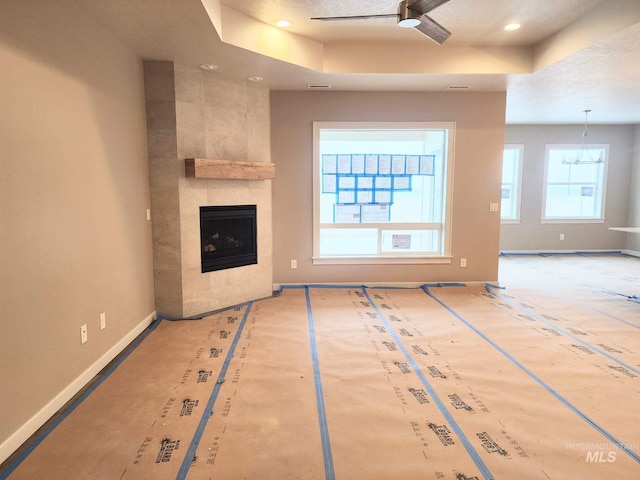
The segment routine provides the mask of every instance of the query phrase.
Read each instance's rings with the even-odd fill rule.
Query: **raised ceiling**
[[[169,60],[194,65],[209,63],[217,64],[220,72],[237,76],[261,76],[270,89],[303,90],[310,84],[328,84],[335,90],[444,91],[448,85],[468,86],[470,91],[507,91],[506,123],[581,123],[584,119],[583,109],[591,108],[590,123],[640,124],[640,0],[451,0],[428,14],[453,33],[441,47],[412,29],[397,28],[394,19],[356,20],[333,22],[311,21],[310,17],[395,13],[397,0],[183,0],[170,0],[75,0],[143,58]],[[506,32],[502,27],[511,22],[522,23],[521,30]],[[275,22],[284,19],[293,23],[286,30],[274,27]]]
[[[428,15],[454,33],[446,44],[469,45],[534,45],[560,30],[601,2],[597,0],[494,0],[487,1],[468,0],[451,0],[432,11]],[[370,41],[376,38],[387,41],[410,42],[423,39],[419,33],[411,30],[398,28],[394,19],[380,19],[328,22],[311,21],[311,17],[344,16],[396,13],[398,0],[370,0],[366,1],[350,0],[219,0],[222,4],[267,24],[274,25],[278,20],[287,19],[293,24],[287,29],[297,34],[325,43],[351,41]],[[504,31],[502,27],[511,22],[526,23],[526,27],[515,35]]]

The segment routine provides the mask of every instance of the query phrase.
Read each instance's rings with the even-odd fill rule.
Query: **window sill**
[[[520,224],[522,220],[518,219],[501,219],[501,224]]]
[[[580,219],[574,219],[568,218],[566,219],[541,219],[541,224],[558,224],[562,223],[567,224],[592,223],[594,224],[599,223],[604,223],[605,219],[600,218]]]
[[[391,265],[395,264],[400,265],[404,265],[443,264],[452,264],[452,257],[447,256],[431,257],[356,257],[352,256],[350,257],[314,257],[312,261],[314,265]]]

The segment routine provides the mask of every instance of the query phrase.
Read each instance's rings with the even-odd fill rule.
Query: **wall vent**
[[[312,89],[328,89],[332,88],[332,85],[322,84],[309,84],[308,83],[307,88]]]

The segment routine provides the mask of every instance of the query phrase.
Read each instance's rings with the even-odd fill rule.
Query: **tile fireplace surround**
[[[267,88],[253,85],[244,80],[231,79],[217,73],[164,61],[146,61],[144,66],[153,235],[155,300],[158,315],[171,318],[184,318],[272,295],[272,189],[271,180],[212,179],[190,178],[185,175],[185,158],[205,158],[257,162],[270,162],[269,92]],[[257,204],[257,230],[258,264],[205,273],[201,273],[199,208],[203,206],[242,205]]]

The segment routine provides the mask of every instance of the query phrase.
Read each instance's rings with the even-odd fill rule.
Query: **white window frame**
[[[450,264],[452,260],[451,249],[453,183],[455,132],[455,122],[313,122],[313,264],[323,265],[332,264]],[[427,255],[383,256],[370,255],[334,256],[320,256],[320,229],[332,226],[327,224],[320,224],[321,165],[320,160],[320,133],[321,129],[341,129],[352,130],[361,129],[372,130],[377,129],[382,130],[435,129],[448,129],[448,140],[446,156],[445,186],[446,186],[444,221],[442,228],[444,235],[443,247],[444,251],[442,255]],[[391,223],[377,224],[367,223],[360,227],[352,226],[348,228],[396,228],[404,230],[423,229],[425,224],[395,224]],[[433,224],[440,227],[441,224]]]
[[[510,149],[513,150],[518,150],[517,175],[516,193],[517,191],[515,218],[501,218],[501,224],[519,224],[521,221],[521,211],[522,189],[522,185],[524,158],[524,144],[505,144],[503,151],[503,169],[504,167],[504,150]]]
[[[595,217],[546,217],[547,192],[549,184],[548,181],[549,156],[550,150],[560,150],[565,149],[582,150],[585,145],[579,144],[547,144],[545,150],[545,164],[543,180],[541,223],[545,224],[558,223],[604,223],[605,219],[606,203],[606,192],[609,155],[609,144],[589,144],[588,149],[604,149],[604,155],[603,172],[601,190],[601,202],[599,216]]]

